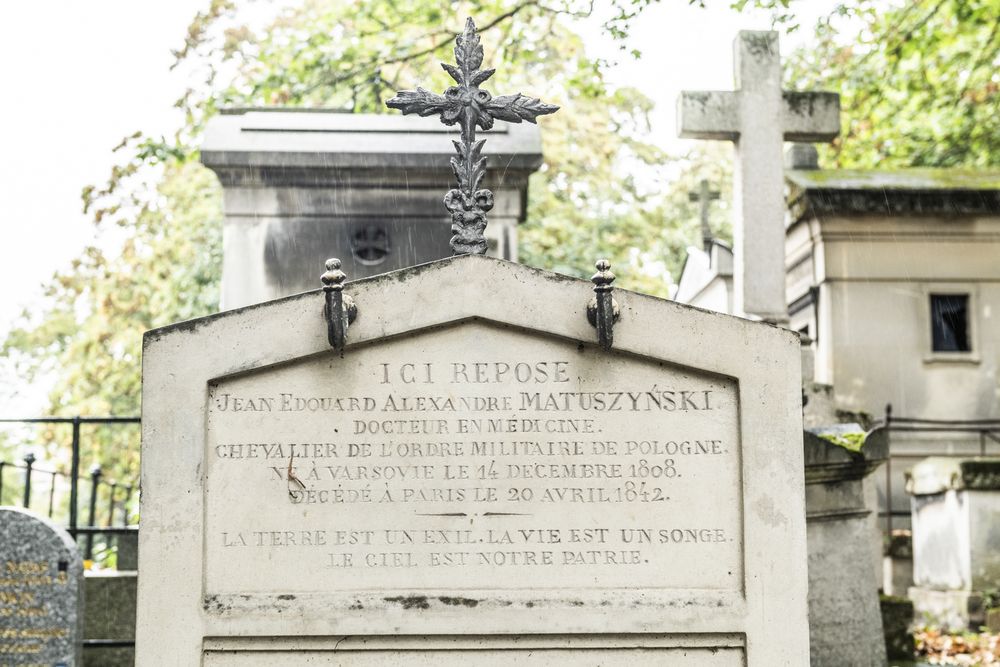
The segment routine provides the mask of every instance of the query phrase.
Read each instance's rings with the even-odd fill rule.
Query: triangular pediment
[[[588,281],[485,256],[464,255],[345,283],[344,291],[356,303],[359,315],[348,331],[346,355],[354,346],[466,320],[476,319],[569,339],[585,345],[597,345],[597,333],[586,317],[586,309],[593,296],[593,285]],[[615,349],[723,375],[735,375],[746,345],[753,345],[763,362],[761,339],[783,339],[785,344],[794,339],[794,333],[767,325],[617,288],[612,292],[622,314],[614,329]],[[323,311],[325,294],[319,289],[149,331],[145,338],[145,345],[177,336],[193,336],[214,343],[226,343],[233,353],[245,349],[243,363],[234,358],[231,372],[243,372],[251,368],[329,352]]]

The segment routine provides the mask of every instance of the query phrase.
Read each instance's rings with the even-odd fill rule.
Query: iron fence
[[[51,520],[66,525],[68,533],[80,544],[80,536],[84,537],[81,547],[85,559],[93,560],[94,536],[128,535],[135,532],[134,513],[130,513],[130,504],[138,490],[134,483],[107,479],[103,470],[97,465],[92,466],[86,475],[81,475],[81,427],[85,425],[107,425],[140,424],[140,417],[43,417],[24,419],[0,419],[0,424],[46,424],[71,426],[71,455],[69,472],[38,465],[34,454],[28,453],[20,462],[0,461],[0,505],[12,494],[16,496],[11,504],[19,503],[26,508],[38,510],[38,492],[44,493],[42,514],[46,514]],[[86,524],[80,525],[81,484],[85,484],[89,493],[86,505]],[[60,487],[69,494],[67,511],[63,514],[57,504]],[[20,492],[13,487],[19,480]]]
[[[955,435],[959,434],[977,436],[978,456],[1000,454],[1000,449],[990,447],[996,445],[1000,446],[1000,419],[962,420],[945,420],[913,418],[893,416],[892,405],[888,404],[886,408],[884,419],[879,425],[885,428],[889,436],[889,457],[885,464],[885,507],[879,511],[879,516],[885,523],[885,536],[887,540],[892,538],[894,517],[910,517],[910,508],[908,504],[905,509],[893,507],[893,463],[906,458],[922,459],[931,456],[966,458],[970,456],[970,451],[956,452],[949,448],[934,447],[915,455],[903,455],[892,451],[892,433],[903,433]]]

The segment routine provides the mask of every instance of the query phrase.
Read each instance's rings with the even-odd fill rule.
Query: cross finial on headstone
[[[459,187],[448,192],[443,202],[452,216],[452,232],[451,246],[454,254],[485,254],[487,247],[485,236],[486,214],[493,206],[493,195],[490,190],[478,188],[485,174],[486,158],[481,156],[485,140],[476,140],[476,126],[488,131],[497,119],[515,123],[536,121],[537,116],[554,113],[559,107],[519,94],[494,97],[478,87],[495,73],[495,69],[481,70],[484,54],[474,22],[469,18],[463,33],[456,38],[455,55],[457,66],[441,63],[443,67],[458,85],[449,87],[442,96],[417,87],[416,91],[400,91],[386,105],[407,114],[430,116],[438,114],[445,125],[461,124],[461,141],[454,142],[458,156],[450,159]]]
[[[839,134],[839,97],[836,93],[783,91],[781,87],[781,68],[777,32],[741,31],[734,44],[736,91],[683,92],[679,100],[678,120],[680,137],[735,141],[737,158],[734,179],[734,308],[737,314],[747,314],[775,322],[787,322],[787,306],[785,293],[783,141],[807,142],[830,141]]]
[[[689,192],[689,201],[700,203],[700,223],[703,243],[703,247],[706,253],[711,254],[711,248],[713,241],[713,237],[709,222],[710,202],[720,198],[720,191],[711,190],[707,180],[701,179],[698,190]]]

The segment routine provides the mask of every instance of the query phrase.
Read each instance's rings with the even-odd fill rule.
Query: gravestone
[[[81,665],[81,638],[83,598],[83,570],[81,557],[74,541],[68,533],[46,520],[20,508],[0,507],[0,631],[0,666],[22,666],[71,667]]]
[[[358,311],[342,357],[328,347],[322,292],[313,292],[152,331],[144,339],[142,502],[137,658],[140,664],[267,665],[413,663],[417,660],[499,662],[507,649],[543,664],[632,659],[638,664],[799,666],[807,663],[805,514],[803,496],[798,337],[791,332],[622,290],[613,292],[621,312],[610,353],[599,349],[586,314],[590,284],[481,255],[466,255],[346,284]]]
[[[985,601],[1000,588],[1000,535],[997,530],[1000,520],[1000,458],[983,458],[931,457],[923,460],[906,473],[906,490],[911,496],[913,567],[914,585],[908,590],[917,616],[940,626],[958,631],[982,624],[985,620]]]
[[[459,186],[446,194],[455,257],[349,283],[338,260],[327,261],[324,289],[149,332],[144,339],[142,498],[137,658],[141,665],[468,664],[579,664],[580,660],[722,667],[806,664],[808,650],[798,337],[787,331],[612,288],[614,276],[604,260],[589,283],[488,257],[485,226],[496,198],[483,184],[485,162],[476,129],[489,130],[495,121],[531,122],[557,108],[521,94],[494,96],[479,87],[494,71],[481,69],[483,49],[471,20],[456,41],[456,65],[444,65],[457,84],[440,95],[421,89],[400,92],[386,104],[407,113],[438,116],[462,129],[451,162]]]
[[[678,102],[678,134],[684,138],[732,141],[736,147],[734,179],[734,312],[778,323],[788,323],[785,289],[785,214],[783,156],[783,142],[831,141],[839,134],[839,96],[835,93],[782,91],[780,55],[777,32],[740,31],[734,45],[735,91],[711,91],[683,92]]]

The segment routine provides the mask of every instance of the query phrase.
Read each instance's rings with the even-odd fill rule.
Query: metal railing
[[[11,471],[19,471],[21,484],[19,503],[26,508],[32,508],[33,497],[40,488],[47,494],[45,514],[51,519],[56,520],[56,491],[60,483],[69,487],[68,511],[65,520],[67,530],[79,544],[79,536],[85,536],[82,550],[85,560],[93,559],[94,535],[122,535],[134,532],[137,528],[130,524],[129,504],[136,490],[136,485],[107,479],[99,465],[92,466],[87,475],[81,475],[81,427],[85,425],[140,424],[139,417],[44,417],[23,419],[0,419],[0,424],[47,424],[72,426],[70,472],[35,465],[38,461],[33,453],[26,454],[21,462],[0,461],[0,505],[4,500],[5,485],[11,486]],[[85,525],[79,525],[81,482],[90,484]],[[101,507],[100,499],[102,495],[106,498],[105,506]],[[103,515],[105,526],[98,525]],[[118,525],[114,522],[117,514],[119,518]],[[41,478],[48,482],[39,484]]]
[[[900,455],[893,452],[891,436],[893,432],[956,434],[974,434],[978,436],[978,456],[986,456],[992,454],[1000,455],[1000,448],[990,452],[990,445],[1000,445],[1000,419],[962,420],[945,420],[899,417],[892,415],[892,404],[887,404],[884,419],[879,425],[885,428],[889,436],[889,457],[885,463],[885,509],[879,511],[879,517],[885,520],[885,536],[891,538],[893,530],[893,517],[910,517],[909,505],[904,509],[893,509],[892,481],[893,459],[900,459]],[[961,458],[968,458],[971,454],[967,452],[941,451],[928,451],[920,454],[918,458],[933,456]]]

